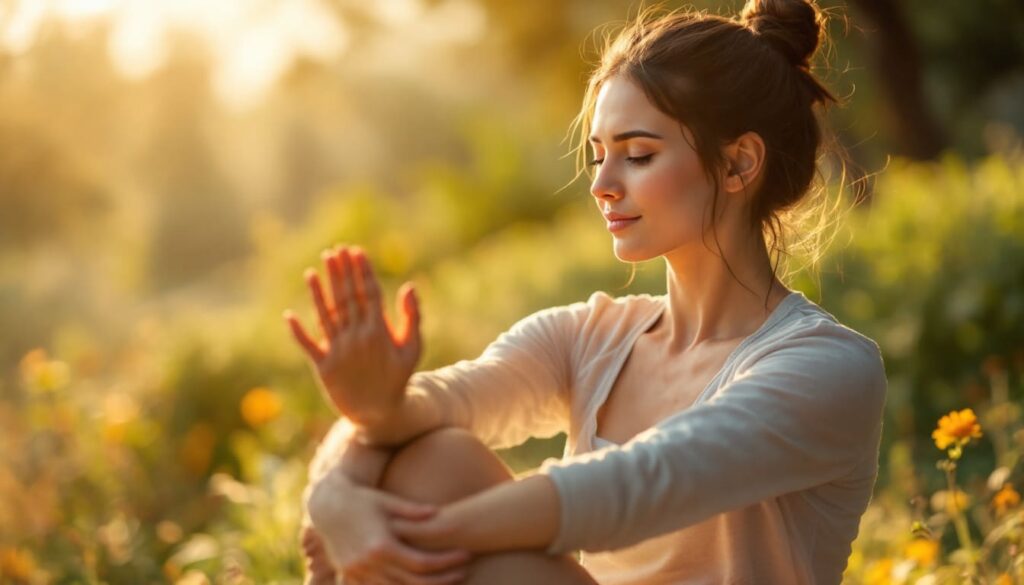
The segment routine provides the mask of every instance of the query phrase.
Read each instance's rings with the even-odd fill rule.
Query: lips
[[[616,213],[607,213],[603,216],[609,221],[621,220],[634,219],[641,217],[639,216],[633,216]]]
[[[607,227],[609,231],[616,232],[626,228],[635,223],[641,218],[639,217],[632,217],[634,218],[612,219],[607,219]]]

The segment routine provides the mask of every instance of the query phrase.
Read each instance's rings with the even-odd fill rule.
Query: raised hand
[[[322,389],[339,412],[357,425],[367,427],[384,421],[398,408],[405,396],[406,384],[420,358],[421,344],[419,329],[420,316],[418,302],[410,282],[405,283],[399,291],[397,300],[399,320],[397,327],[388,320],[383,307],[379,285],[368,259],[360,248],[339,246],[322,254],[330,286],[330,296],[326,292],[315,269],[306,269],[305,278],[313,298],[323,339],[316,341],[309,335],[291,311],[285,311],[284,316],[295,338],[315,367]]]

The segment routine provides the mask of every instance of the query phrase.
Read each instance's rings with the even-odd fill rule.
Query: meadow
[[[615,260],[607,231],[583,180],[575,181],[562,139],[581,97],[580,39],[595,25],[623,12],[622,3],[565,1],[552,10],[538,3],[443,2],[412,15],[392,11],[367,20],[372,9],[345,2],[289,39],[293,58],[263,87],[240,71],[219,69],[241,46],[260,55],[249,20],[230,29],[203,19],[211,39],[173,35],[160,65],[129,60],[144,55],[105,13],[41,26],[33,44],[24,44],[0,3],[0,323],[0,585],[85,584],[295,584],[303,580],[298,533],[308,461],[334,418],[280,315],[291,307],[309,324],[315,316],[301,275],[327,246],[347,242],[365,248],[383,285],[389,311],[400,283],[414,281],[422,303],[425,370],[477,356],[496,336],[532,311],[585,299],[596,289],[615,295],[665,292],[665,267],[659,259],[632,267]],[[855,39],[837,38],[837,51],[855,65],[834,73],[853,106],[832,112],[830,119],[868,177],[854,188],[829,161],[824,174],[826,193],[846,211],[833,217],[821,255],[796,247],[785,265],[788,282],[849,326],[879,342],[889,381],[878,481],[843,579],[848,585],[1024,584],[1024,467],[1024,145],[1010,122],[989,123],[992,116],[1017,116],[1010,82],[969,103],[973,79],[932,49],[929,87],[951,141],[935,156],[901,155],[899,138],[884,114],[885,91],[869,78],[866,51]],[[514,471],[525,471],[562,452],[564,435],[500,452]],[[946,22],[935,16],[913,21],[920,38],[938,44]],[[915,15],[932,14],[931,4],[910,3]],[[311,42],[345,37],[349,48]],[[1014,38],[988,23],[993,39]]]

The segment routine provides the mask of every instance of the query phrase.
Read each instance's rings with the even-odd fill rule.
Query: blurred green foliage
[[[275,222],[264,226],[243,273],[250,295],[214,309],[203,296],[148,311],[123,344],[110,344],[82,329],[59,330],[52,345],[21,357],[16,379],[5,382],[0,418],[4,427],[0,490],[5,496],[0,532],[2,546],[31,550],[40,575],[91,582],[140,582],[183,577],[191,569],[240,582],[297,581],[300,568],[296,538],[305,461],[332,418],[279,317],[282,307],[295,306],[312,319],[299,273],[325,242],[359,241],[377,263],[388,297],[408,275],[422,290],[426,352],[421,367],[430,368],[477,355],[495,336],[530,311],[581,299],[597,288],[617,294],[663,291],[664,268],[658,260],[638,266],[637,279],[627,288],[628,268],[615,260],[599,217],[587,201],[568,201],[545,220],[521,220],[471,244],[449,242],[461,226],[454,213],[450,230],[417,229],[414,214],[390,213],[365,190],[323,201],[306,224],[289,229]],[[816,277],[802,271],[793,283],[849,325],[880,341],[891,380],[879,491],[913,489],[920,496],[942,488],[942,475],[928,469],[935,454],[927,437],[939,415],[952,408],[990,402],[983,367],[1010,373],[1012,403],[1021,401],[1024,354],[1021,344],[1024,203],[1020,196],[1024,170],[1020,155],[994,156],[969,167],[953,157],[939,163],[895,163],[879,178],[873,204],[854,209]],[[502,453],[518,472],[559,453],[564,436]],[[978,476],[996,465],[985,439],[965,473]],[[899,451],[916,478],[911,489],[897,482],[908,470],[892,471],[891,453]],[[408,196],[404,210],[435,204],[435,191],[426,188]]]
[[[499,333],[534,310],[584,299],[595,289],[617,294],[665,292],[662,261],[640,264],[630,285],[630,267],[619,263],[583,180],[576,182],[563,137],[580,99],[586,65],[579,46],[596,25],[626,16],[626,6],[614,1],[432,2],[417,27],[435,10],[448,10],[446,19],[467,30],[480,13],[488,24],[476,37],[439,34],[428,42],[375,11],[376,3],[333,2],[334,15],[351,36],[348,50],[332,59],[298,57],[258,102],[234,110],[213,94],[217,56],[187,33],[170,39],[167,61],[147,77],[127,78],[109,62],[110,22],[46,23],[29,50],[0,49],[0,374],[0,583],[298,583],[301,571],[297,534],[306,461],[333,418],[279,315],[290,306],[313,322],[301,274],[324,247],[341,242],[363,245],[382,279],[390,308],[398,285],[412,279],[422,293],[425,348],[421,369],[476,356]],[[921,502],[945,488],[929,436],[942,413],[977,406],[987,429],[1015,429],[1001,404],[1019,405],[1024,391],[1024,159],[1014,128],[1024,127],[1018,21],[987,22],[983,10],[908,2],[925,65],[924,87],[952,140],[944,156],[932,163],[895,159],[877,175],[867,200],[849,215],[816,272],[799,271],[792,284],[852,327],[880,342],[890,380],[880,482],[850,564],[850,583],[883,583],[909,561],[920,576],[955,558],[959,542],[946,530],[932,559],[907,544],[913,520],[928,520]],[[832,86],[852,103],[829,114],[840,140],[871,173],[900,142],[885,120],[886,95],[867,63],[875,39],[853,8],[823,3],[855,24],[848,33],[835,18]],[[997,528],[984,511],[994,491],[984,479],[992,469],[1007,468],[1006,481],[1022,486],[1017,461],[1024,433],[989,433],[961,464],[962,484],[980,506],[969,524],[977,541]],[[562,437],[501,453],[517,472],[561,453]],[[995,52],[982,73],[971,58]],[[726,13],[740,4],[700,4]],[[982,39],[978,31],[1010,31]]]

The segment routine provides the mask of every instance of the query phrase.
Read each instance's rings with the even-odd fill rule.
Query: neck
[[[653,331],[670,353],[681,352],[706,344],[731,341],[748,336],[760,327],[781,300],[791,292],[773,275],[768,255],[762,237],[718,241],[719,253],[714,253],[699,242],[687,248],[681,248],[665,255],[667,266],[668,307]],[[709,246],[714,247],[716,242],[712,236]]]

